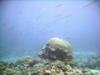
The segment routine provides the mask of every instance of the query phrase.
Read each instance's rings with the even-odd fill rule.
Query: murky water
[[[74,62],[81,63],[77,66],[81,65],[82,67],[84,62],[86,64],[88,63],[86,62],[92,59],[95,61],[94,66],[92,65],[94,64],[88,65],[87,64],[88,67],[100,69],[100,64],[99,66],[100,60],[100,56],[99,58],[100,52],[100,36],[99,31],[100,33],[99,27],[100,21],[100,1],[94,0],[87,0],[83,1],[79,0],[73,1],[67,1],[63,0],[63,1],[58,0],[50,1],[45,0],[41,1],[40,0],[36,1],[26,1],[22,0],[22,1],[13,0],[11,0],[6,1],[1,1],[1,11],[0,34],[0,60],[8,62],[8,61],[12,62],[16,62],[16,60],[18,60],[22,57],[27,56],[31,56],[38,59],[38,54],[45,44],[49,42],[47,41],[54,37],[57,37],[67,41],[71,44],[73,55],[74,60],[77,60]]]

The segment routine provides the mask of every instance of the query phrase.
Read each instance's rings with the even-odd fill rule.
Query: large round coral
[[[63,61],[68,60],[68,61],[72,60],[72,51],[71,46],[69,42],[59,38],[55,37],[56,38],[51,38],[47,43],[42,49],[40,56],[42,58],[48,59],[51,60],[59,60]]]
[[[52,38],[48,41],[47,46],[48,44],[50,48],[56,48],[54,49],[58,48],[62,50],[71,50],[71,46],[69,42],[64,40],[57,37],[53,38]]]

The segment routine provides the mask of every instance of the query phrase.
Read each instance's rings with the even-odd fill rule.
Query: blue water
[[[99,5],[100,1],[86,0],[66,1],[62,1],[58,0],[54,1],[49,1],[45,0],[41,1],[23,1],[25,0],[20,1],[14,0],[16,1],[10,0],[6,1],[2,1],[1,8],[1,13],[0,32],[0,59],[4,60],[2,59],[12,60],[25,55],[29,55],[36,56],[42,47],[49,39],[53,37],[58,37],[67,40],[71,43],[74,53],[75,54],[76,52],[76,54],[85,56],[86,55],[90,55],[96,52],[100,52],[100,32],[99,28],[100,22],[100,7]]]

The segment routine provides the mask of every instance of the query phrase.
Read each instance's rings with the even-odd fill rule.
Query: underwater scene
[[[100,75],[100,1],[98,0],[0,0],[0,75]]]

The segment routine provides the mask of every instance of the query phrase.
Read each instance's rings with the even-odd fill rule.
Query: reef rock
[[[69,62],[67,61],[72,61],[72,59],[73,59],[71,46],[69,42],[59,38],[55,37],[56,38],[51,38],[43,47],[41,50],[41,51],[39,55],[40,57],[45,59],[54,60],[66,61]]]
[[[37,63],[39,62],[32,57],[30,56],[26,56],[24,57],[23,57],[16,61],[17,66],[18,64],[21,65],[28,67],[29,65],[31,67]]]

